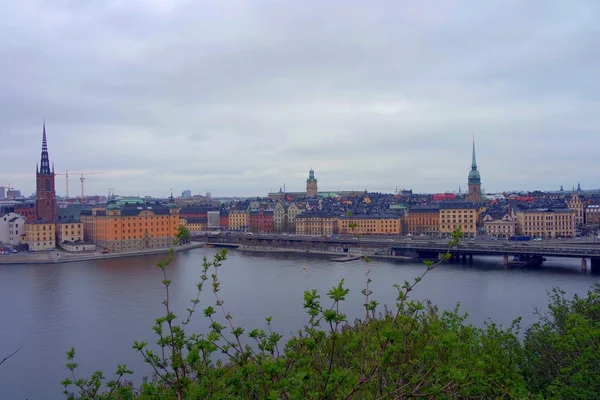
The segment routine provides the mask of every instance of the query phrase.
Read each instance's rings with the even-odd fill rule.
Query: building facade
[[[221,227],[220,222],[220,211],[216,210],[214,211],[208,211],[207,214],[207,219],[208,229],[218,229]]]
[[[208,230],[208,220],[205,216],[204,218],[191,218],[187,219],[183,218],[180,218],[180,225],[184,226],[191,232],[200,232]]]
[[[21,244],[26,234],[25,229],[25,224],[26,220],[23,216],[12,212],[0,215],[0,248],[6,245],[13,246],[17,246]]]
[[[440,206],[436,204],[431,205],[417,206],[410,207],[406,217],[406,226],[408,233],[415,235],[419,234],[435,235],[439,233]]]
[[[84,242],[84,235],[83,224],[79,221],[66,221],[62,222],[56,223],[56,244],[61,248],[63,242]]]
[[[309,176],[306,182],[306,197],[310,197],[309,198],[318,196],[317,195],[318,191],[317,179],[315,177],[314,172],[311,167],[311,169],[309,172]]]
[[[332,214],[316,212],[305,212],[296,216],[296,235],[328,236],[331,236],[338,233],[338,217]]]
[[[13,209],[15,213],[23,216],[27,221],[28,222],[32,222],[36,220],[37,216],[36,203],[20,203],[22,204],[15,205]]]
[[[585,223],[588,225],[600,225],[600,205],[596,204],[590,204],[586,206],[585,211]]]
[[[470,202],[479,202],[482,200],[481,191],[481,180],[476,161],[475,142],[473,141],[472,157],[472,161],[471,170],[468,176],[468,194],[466,200]]]
[[[169,204],[165,205],[158,203],[130,203],[120,204],[114,200],[110,200],[105,210],[98,209],[95,214],[95,244],[108,250],[114,252],[140,250],[150,248],[167,248],[172,246],[175,235],[180,224],[179,215],[179,210],[171,198]]]
[[[543,208],[539,209],[516,210],[517,230],[518,234],[530,236],[537,238],[549,239],[560,238],[569,238],[575,236],[575,213],[572,209],[564,208],[560,209],[556,208]]]
[[[509,213],[501,212],[498,213],[491,212],[483,214],[483,220],[482,218],[485,234],[494,237],[502,239],[508,239],[516,233],[516,221]]]
[[[574,221],[577,226],[582,226],[585,222],[585,206],[581,198],[578,194],[574,194],[567,198],[567,207],[572,210],[573,210],[574,214]]]
[[[56,240],[55,223],[41,220],[36,221],[25,224],[25,239],[30,251],[40,251],[53,250],[56,246],[55,238]]]
[[[401,219],[398,215],[384,214],[359,214],[355,215],[349,216],[346,215],[338,217],[338,230],[340,234],[371,235],[396,235],[401,233]]]
[[[36,218],[40,220],[51,221],[57,221],[57,204],[55,188],[55,178],[54,167],[50,168],[50,164],[48,152],[45,123],[43,124],[43,133],[41,159],[40,168],[36,167]]]
[[[464,237],[474,238],[477,233],[477,218],[478,220],[477,206],[471,203],[465,202],[446,202],[440,204],[439,230],[441,235],[448,236],[457,229],[460,228]]]
[[[248,226],[250,231],[256,233],[274,233],[274,210],[268,210],[260,209],[250,211],[248,217]]]
[[[244,210],[235,210],[229,212],[229,216],[228,225],[230,230],[235,230],[244,231],[248,229],[248,212]]]

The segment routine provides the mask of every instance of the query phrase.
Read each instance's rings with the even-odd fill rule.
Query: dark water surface
[[[153,342],[151,326],[163,310],[164,288],[161,283],[162,273],[155,265],[161,256],[91,261],[59,265],[32,265],[0,266],[0,359],[21,346],[21,351],[0,367],[0,399],[63,399],[60,381],[68,376],[65,364],[65,351],[75,346],[81,374],[100,369],[110,378],[118,363],[125,363],[136,372],[135,381],[149,372],[131,346],[134,340]],[[301,306],[303,291],[315,288],[324,293],[343,277],[351,291],[345,309],[351,319],[362,315],[362,298],[360,292],[365,282],[365,272],[370,269],[375,300],[393,306],[396,292],[392,285],[414,277],[425,267],[414,261],[400,262],[375,261],[368,264],[363,262],[333,263],[326,258],[307,255],[284,255],[232,252],[219,272],[222,283],[221,296],[235,323],[248,329],[264,327],[264,317],[273,316],[273,329],[287,336],[308,321]],[[545,308],[547,301],[546,291],[558,285],[569,294],[584,293],[599,277],[578,271],[580,260],[550,259],[540,270],[503,269],[500,257],[477,258],[471,263],[442,265],[430,273],[415,289],[414,297],[431,300],[442,309],[450,309],[459,301],[462,310],[469,313],[469,322],[480,325],[489,317],[500,324],[509,324],[515,317],[523,316],[523,327],[536,320],[533,307]],[[176,255],[169,269],[172,303],[176,314],[182,316],[195,292],[195,284],[200,276],[202,255],[213,256],[215,249],[197,249]],[[206,323],[199,312],[189,328],[196,331],[205,331]],[[201,297],[200,309],[215,303],[212,293],[208,292]]]

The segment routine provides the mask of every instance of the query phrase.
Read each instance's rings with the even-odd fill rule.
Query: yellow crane
[[[80,175],[81,189],[81,202],[83,205],[84,191],[84,180],[87,179],[83,176],[85,175],[98,174],[103,174],[103,172],[70,172],[67,170],[65,170],[65,173],[55,173],[55,175],[61,176],[65,176],[66,182],[66,198],[68,201],[69,197],[69,175]]]

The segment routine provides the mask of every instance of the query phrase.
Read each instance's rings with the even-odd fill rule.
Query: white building
[[[25,232],[25,218],[18,214],[12,212],[0,215],[0,242],[2,246],[7,245],[14,246],[19,245],[22,243]]]

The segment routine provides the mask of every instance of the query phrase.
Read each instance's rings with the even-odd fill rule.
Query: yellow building
[[[246,230],[248,227],[248,212],[241,210],[233,210],[235,211],[230,211],[229,216],[229,226],[228,226],[230,230]]]
[[[585,205],[579,195],[575,194],[567,198],[567,204],[568,208],[574,211],[574,222],[576,226],[584,224],[585,212]]]
[[[459,227],[463,233],[463,237],[475,237],[477,232],[477,223],[478,217],[477,206],[471,203],[461,202],[444,202],[440,204],[440,213],[439,222],[440,226],[439,230],[442,235],[449,235]]]
[[[543,239],[560,238],[558,237],[566,238],[575,236],[575,211],[567,208],[556,209],[548,208],[543,208],[539,209],[516,210],[517,232],[521,235],[525,235]]]
[[[151,203],[131,200],[123,201],[110,200],[107,209],[83,210],[81,216],[85,238],[86,229],[94,229],[90,236],[94,236],[95,244],[113,252],[138,250],[148,248],[167,248],[172,246],[175,235],[180,224],[179,217],[179,210],[171,197],[169,204]]]
[[[25,223],[25,241],[28,245],[30,251],[40,251],[54,249],[56,246],[56,228],[55,223],[43,221],[35,221]]]
[[[360,215],[344,216],[340,216],[338,220],[338,228],[340,234],[377,235],[396,235],[401,233],[401,219],[399,215],[383,214],[358,214]],[[350,224],[356,224],[356,228],[351,228]]]
[[[58,222],[56,225],[56,242],[59,247],[63,242],[70,242],[83,241],[83,224],[80,222],[76,222],[73,221],[69,222]]]
[[[310,212],[306,212],[295,216],[295,223],[296,235],[330,236],[338,233],[338,216],[326,213]]]
[[[191,232],[199,232],[208,230],[208,220],[205,216],[200,218],[180,218],[180,225],[184,226]]]

